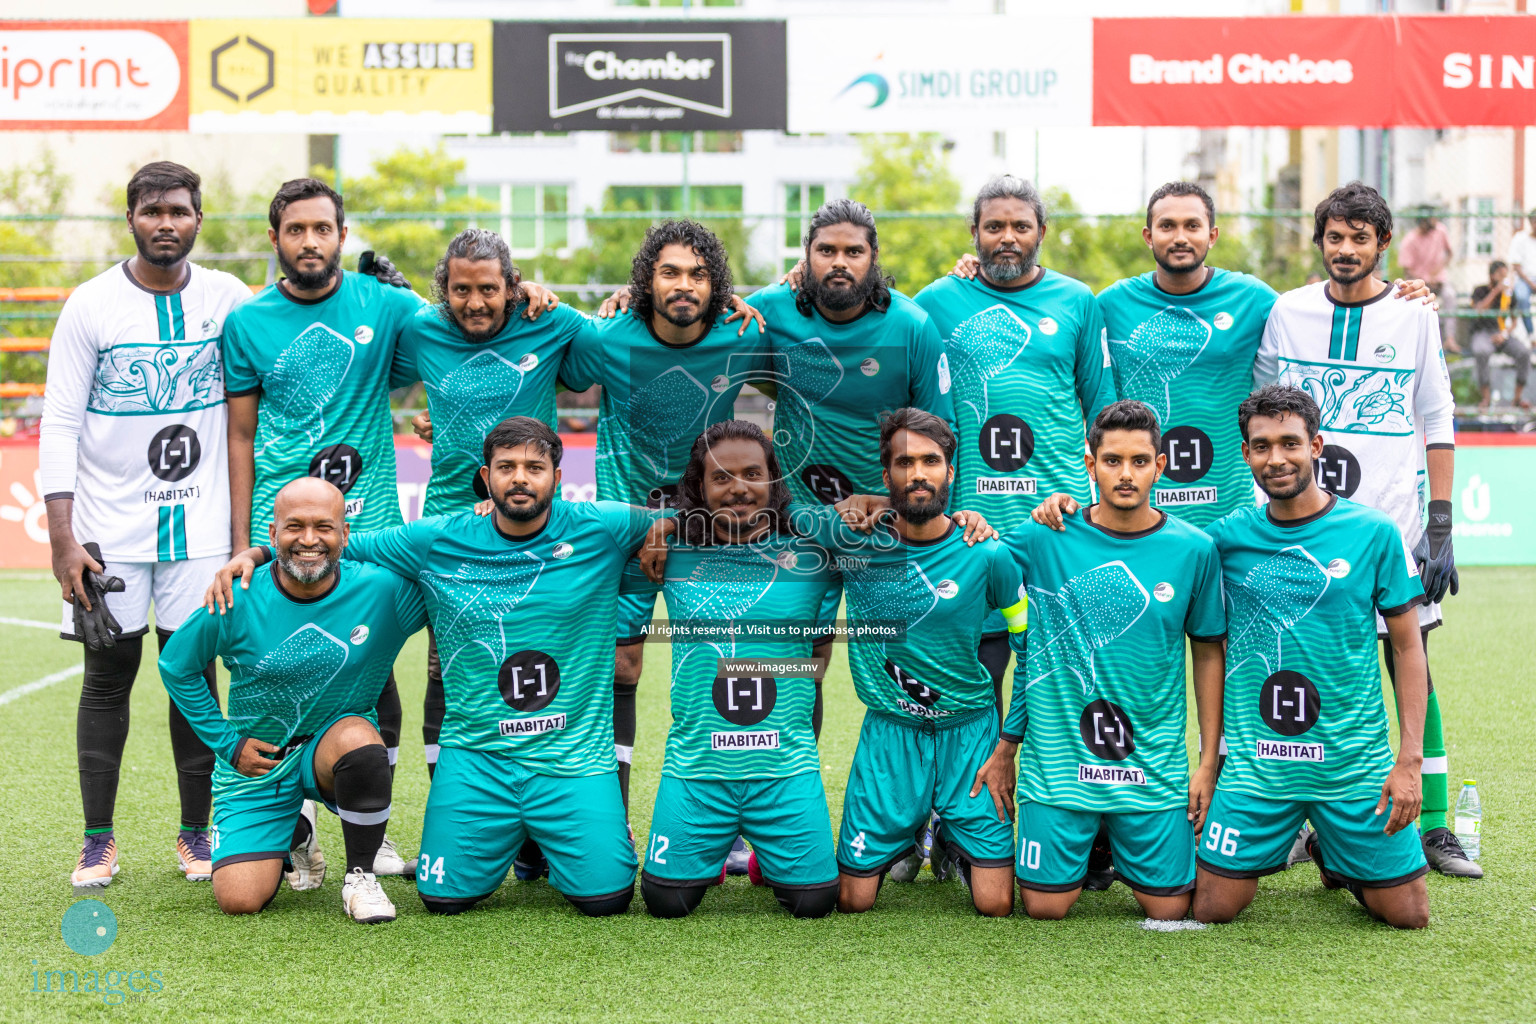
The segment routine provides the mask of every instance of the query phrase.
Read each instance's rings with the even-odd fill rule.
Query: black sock
[[[814,737],[819,741],[823,719],[823,680],[817,678],[814,682],[814,699],[811,720]]]
[[[142,637],[119,638],[114,647],[100,651],[84,650],[84,674],[77,715],[77,759],[86,832],[111,830],[122,756],[129,728],[131,691],[139,668],[142,651]]]
[[[296,849],[307,843],[313,834],[313,829],[308,818],[301,813],[297,818],[289,845],[290,850]]]
[[[615,682],[613,704],[614,739],[618,761],[619,781],[624,805],[627,813],[629,806],[629,783],[632,754],[637,728],[637,684],[627,684]]]
[[[433,631],[428,628],[428,652],[427,683],[423,707],[423,737],[425,757],[430,780],[433,776],[438,756],[438,744],[446,707],[439,655]]]
[[[369,744],[346,752],[335,763],[333,768],[335,801],[341,820],[345,846],[348,872],[360,867],[365,872],[372,873],[375,859],[383,840],[391,804],[391,776],[386,747]]]
[[[403,718],[403,711],[394,673],[390,672],[376,705],[376,710],[379,732],[386,748],[389,770],[392,778],[398,754]]]
[[[181,812],[181,829],[204,831],[208,828],[211,808],[211,780],[216,756],[198,737],[174,701],[169,701],[169,728],[172,751],[176,765]],[[219,699],[215,666],[211,663],[204,669],[204,678],[217,705]],[[173,633],[156,629],[159,651],[163,651]]]

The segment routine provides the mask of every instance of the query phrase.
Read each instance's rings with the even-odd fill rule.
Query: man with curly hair
[[[694,439],[711,424],[734,418],[734,404],[744,384],[759,377],[765,344],[756,331],[741,336],[725,323],[733,289],[726,248],[712,232],[692,220],[671,220],[651,227],[633,260],[627,312],[579,334],[567,353],[560,377],[573,392],[602,385],[596,454],[597,498],[659,508],[673,505]],[[643,648],[656,599],[653,594],[621,596],[616,633],[614,700],[615,744],[626,807],[636,725],[635,694],[642,668]]]

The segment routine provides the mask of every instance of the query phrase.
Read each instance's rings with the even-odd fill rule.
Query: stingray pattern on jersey
[[[1086,697],[1096,689],[1096,672],[1092,654],[1121,636],[1137,622],[1149,606],[1150,594],[1124,562],[1116,560],[1096,567],[1068,580],[1055,593],[1035,587],[1026,588],[1030,604],[1030,635],[1026,657],[1026,690],[1055,672],[1063,670],[1077,679]]]
[[[1284,631],[1296,625],[1314,608],[1328,588],[1331,578],[1323,565],[1300,545],[1288,547],[1253,566],[1240,584],[1228,586],[1226,592],[1230,607],[1227,661],[1229,675],[1250,658],[1257,658],[1265,667],[1266,676],[1278,670],[1281,663],[1281,638]]]
[[[314,445],[325,432],[324,408],[339,392],[351,365],[354,349],[352,341],[317,321],[305,329],[279,355],[270,374],[262,381],[264,414],[260,420],[255,452],[259,455],[273,443],[294,444],[294,434],[304,434],[304,446]]]
[[[282,743],[293,737],[302,718],[347,663],[348,645],[313,623],[306,623],[268,652],[252,667],[232,665],[232,673],[239,686],[233,686],[228,718],[231,725],[243,735],[269,737],[269,742]]]
[[[621,426],[608,434],[614,446],[622,446],[627,439],[628,448],[642,461],[637,469],[651,474],[651,481],[670,482],[681,473],[691,442],[704,429],[703,418],[711,398],[710,388],[681,366],[672,366],[632,393],[620,412]],[[690,443],[680,451],[676,469],[672,467],[674,443],[686,437]]]
[[[427,587],[434,606],[433,626],[442,659],[442,670],[445,675],[455,659],[477,647],[485,649],[498,665],[508,656],[505,621],[539,581],[545,562],[528,551],[511,551],[492,556],[465,559],[452,574],[422,572],[419,578]]]
[[[973,315],[959,324],[948,339],[946,349],[953,381],[956,406],[969,406],[981,424],[990,417],[988,390],[990,380],[1012,364],[1031,342],[1031,328],[1009,306],[998,304]]]
[[[1121,398],[1140,401],[1151,407],[1165,429],[1170,425],[1171,409],[1170,384],[1191,366],[1208,345],[1212,334],[1212,327],[1192,311],[1182,307],[1168,306],[1137,326],[1126,341],[1110,341],[1112,363],[1117,389]]]
[[[525,373],[518,365],[493,352],[485,351],[476,354],[456,367],[435,384],[429,382],[425,385],[433,406],[441,413],[433,417],[434,442],[448,450],[480,456],[486,434],[505,419],[507,412],[514,404],[525,380]]]
[[[768,592],[781,570],[773,550],[750,544],[705,547],[686,578],[668,579],[665,590],[669,612],[675,619],[703,623],[739,623]],[[691,634],[689,644],[674,646],[675,672],[694,653],[708,647],[722,657],[734,657],[735,637],[721,629],[716,636],[702,631]]]
[[[849,607],[858,609],[862,620],[886,620],[903,622],[908,633],[937,606],[939,599],[936,589],[916,562],[904,558],[901,562],[844,569],[845,590]],[[883,655],[887,646],[881,643],[874,645]]]

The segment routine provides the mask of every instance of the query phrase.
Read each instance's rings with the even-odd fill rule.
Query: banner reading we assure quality
[[[306,19],[196,20],[188,23],[191,78],[190,129],[199,132],[299,132],[326,133],[350,130],[423,130],[448,133],[485,133],[491,129],[491,23],[487,20],[310,18]]]

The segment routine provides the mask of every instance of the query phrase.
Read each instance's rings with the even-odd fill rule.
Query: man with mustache
[[[218,345],[228,314],[251,293],[238,278],[188,261],[202,222],[200,177],[183,165],[161,161],[140,167],[127,185],[126,220],[137,254],[75,288],[60,313],[51,344],[39,442],[40,471],[53,563],[64,602],[61,635],[84,643],[84,671],[77,718],[78,767],[86,833],[71,881],[75,886],[107,886],[119,870],[113,816],[129,719],[130,695],[139,670],[151,603],[161,649],[192,612],[195,581],[221,564],[229,549],[229,498],[223,438],[227,423]],[[177,768],[182,820],[173,846],[179,867],[190,881],[210,876],[208,832],[213,756],[174,705],[169,710],[172,752]],[[198,665],[204,690],[216,692],[213,669],[206,660]]]
[[[972,788],[978,771],[993,752],[999,735],[999,717],[991,675],[976,654],[988,612],[1000,610],[1010,633],[1024,630],[1026,605],[1019,568],[1009,551],[994,539],[968,547],[947,509],[954,473],[955,435],[943,420],[920,409],[899,409],[882,424],[879,447],[884,483],[895,517],[867,535],[851,531],[834,508],[797,506],[794,529],[836,554],[846,582],[850,663],[856,692],[867,708],[845,795],[837,857],[840,876],[839,909],[850,913],[872,908],[884,873],[913,854],[915,833],[936,810],[978,912],[1005,917],[1012,909],[1013,839],[1009,822],[985,787]]]
[[[1269,384],[1246,398],[1237,411],[1245,459],[1269,503],[1234,513],[1207,528],[1220,553],[1228,626],[1223,716],[1229,749],[1198,844],[1194,916],[1200,922],[1230,922],[1256,895],[1258,878],[1284,869],[1295,832],[1306,818],[1314,827],[1305,844],[1327,888],[1348,888],[1372,916],[1397,928],[1422,929],[1429,919],[1426,853],[1413,822],[1419,810],[1428,671],[1415,610],[1426,600],[1414,560],[1391,517],[1318,486],[1313,467],[1328,464],[1319,407],[1303,389]],[[1377,628],[1385,622],[1398,715],[1398,752],[1390,748],[1378,657]],[[1344,224],[1335,227],[1319,207],[1319,228],[1331,234],[1381,217],[1358,197],[1336,210]],[[1328,238],[1330,275],[1347,243]],[[1421,310],[1436,344],[1440,338],[1431,310],[1405,303],[1402,308]],[[1375,264],[1368,254],[1355,267]]]
[[[1425,599],[1416,612],[1426,652],[1428,633],[1441,624],[1440,601],[1460,588],[1452,544],[1452,491],[1454,471],[1454,404],[1435,310],[1419,303],[1386,301],[1393,289],[1378,273],[1392,239],[1393,221],[1389,206],[1377,191],[1357,181],[1332,191],[1315,209],[1314,243],[1322,253],[1328,281],[1284,293],[1273,307],[1255,363],[1255,383],[1278,380],[1307,392],[1321,408],[1321,446],[1314,469],[1320,488],[1379,510],[1393,519],[1418,564]],[[1431,678],[1424,733],[1423,808],[1420,823],[1429,864],[1444,875],[1479,878],[1484,870],[1466,856],[1445,820],[1449,805],[1448,766],[1440,709]],[[1384,620],[1376,621],[1388,670],[1396,678],[1396,660]]]
[[[219,755],[214,784],[217,796],[212,853],[214,898],[226,914],[252,914],[264,909],[279,889],[296,822],[305,817],[312,832],[315,801],[323,802],[340,817],[346,850],[346,876],[341,898],[348,916],[361,923],[393,921],[396,910],[372,872],[391,809],[392,783],[389,760],[372,708],[403,643],[427,621],[422,595],[412,581],[374,566],[340,562],[349,537],[343,494],[328,481],[299,476],[276,494],[269,541],[276,554],[270,571],[256,575],[237,599],[211,601],[207,614],[194,615],[161,655],[160,672],[166,689],[204,741]],[[231,673],[228,719],[202,684],[201,667],[218,655]],[[303,888],[319,887],[324,867],[312,877]]]

